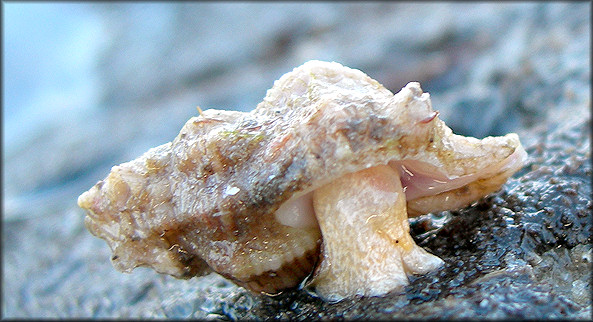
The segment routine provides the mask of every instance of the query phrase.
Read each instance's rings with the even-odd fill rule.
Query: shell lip
[[[528,158],[528,154],[520,143],[515,149],[515,151],[504,160],[499,172],[503,172],[512,171],[513,173],[519,170],[523,167],[526,162]]]
[[[290,289],[300,289],[303,281],[305,281],[312,275],[320,260],[319,251],[322,242],[320,238],[317,242],[316,247],[307,251],[299,257],[294,258],[291,262],[286,262],[279,268],[275,270],[269,270],[257,275],[254,275],[245,280],[240,280],[228,274],[222,274],[222,275],[254,293],[258,293],[270,296],[277,296]]]

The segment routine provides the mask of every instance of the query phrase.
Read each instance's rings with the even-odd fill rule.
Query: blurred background
[[[168,3],[95,3],[3,2],[2,188],[3,288],[2,314],[7,317],[50,316],[182,316],[208,310],[208,305],[182,292],[202,286],[159,276],[148,270],[139,269],[127,276],[112,269],[107,244],[87,233],[83,223],[84,213],[76,205],[77,196],[105,177],[112,166],[136,158],[150,148],[171,141],[190,117],[197,115],[196,107],[249,111],[257,105],[278,77],[311,59],[334,61],[366,73],[395,93],[409,81],[419,81],[443,119],[456,133],[481,137],[516,132],[527,137],[535,129],[552,129],[566,114],[579,113],[588,116],[590,85],[590,3],[417,3],[303,3],[180,2]],[[185,294],[182,306],[166,301],[172,296],[164,291]],[[218,279],[220,289],[234,288]],[[130,294],[145,294],[131,301]]]

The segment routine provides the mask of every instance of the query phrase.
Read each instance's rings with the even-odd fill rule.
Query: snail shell
[[[109,175],[79,197],[78,204],[88,212],[84,222],[91,233],[107,241],[113,252],[112,261],[117,270],[128,272],[138,266],[148,266],[159,272],[186,279],[214,271],[253,291],[271,294],[296,286],[315,271],[309,283],[325,299],[336,300],[356,294],[380,295],[405,285],[409,274],[421,274],[438,268],[443,261],[417,246],[409,234],[407,218],[429,212],[463,207],[496,190],[521,167],[526,156],[516,134],[478,139],[453,134],[432,109],[429,95],[422,92],[418,83],[410,83],[395,95],[362,72],[332,62],[310,61],[278,79],[257,108],[250,112],[207,110],[188,121],[173,141],[150,150],[135,160],[113,167]]]

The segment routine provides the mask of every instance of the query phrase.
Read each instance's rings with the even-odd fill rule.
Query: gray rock
[[[101,79],[102,99],[92,108],[66,119],[55,115],[15,148],[5,151],[2,240],[4,289],[2,311],[4,317],[162,317],[210,319],[315,319],[468,318],[591,319],[591,236],[590,77],[590,3],[457,3],[413,5],[405,3],[233,4],[204,3],[154,4],[98,4],[91,7],[103,23],[108,41],[97,67]],[[276,297],[255,296],[214,274],[185,281],[138,267],[132,274],[120,274],[109,264],[110,249],[84,228],[82,211],[76,206],[76,197],[106,175],[111,166],[135,158],[149,148],[172,140],[189,117],[197,114],[194,107],[251,110],[279,76],[309,59],[335,60],[347,66],[360,69],[396,92],[409,81],[420,81],[424,90],[432,94],[433,105],[456,133],[480,137],[517,131],[529,154],[528,164],[498,192],[463,210],[425,215],[410,222],[416,242],[445,260],[446,266],[438,272],[415,278],[404,292],[375,298],[353,298],[331,305],[303,291],[290,291]],[[147,26],[160,26],[149,32]]]

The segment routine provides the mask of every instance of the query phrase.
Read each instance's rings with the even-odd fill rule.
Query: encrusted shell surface
[[[188,121],[173,141],[150,150],[135,160],[113,167],[109,175],[79,197],[78,204],[87,211],[85,223],[90,232],[107,241],[113,252],[112,261],[117,270],[128,272],[138,266],[149,266],[159,272],[185,279],[214,271],[253,291],[271,293],[296,286],[317,268],[311,284],[322,290],[323,298],[338,299],[354,294],[379,295],[406,284],[406,275],[437,269],[442,261],[415,245],[408,233],[407,216],[462,207],[498,189],[522,164],[525,154],[516,134],[478,139],[454,135],[431,107],[429,95],[422,92],[418,83],[410,83],[395,95],[362,72],[334,63],[310,61],[278,79],[258,107],[249,113],[217,110],[208,110]],[[382,220],[364,220],[374,226],[354,233],[376,235],[360,239],[373,241],[389,235],[405,236],[407,248],[393,244],[397,256],[374,261],[382,268],[387,261],[402,261],[399,282],[380,283],[391,275],[379,274],[372,287],[380,292],[369,291],[364,279],[343,280],[323,273],[327,263],[348,257],[352,264],[361,262],[338,239],[339,232],[327,228],[345,222],[337,207],[341,195],[356,201],[356,189],[370,195],[388,186],[392,194],[379,217],[369,205],[364,215]],[[347,275],[376,268],[353,266]],[[420,268],[423,259],[432,264]],[[393,177],[397,182],[381,182]]]

